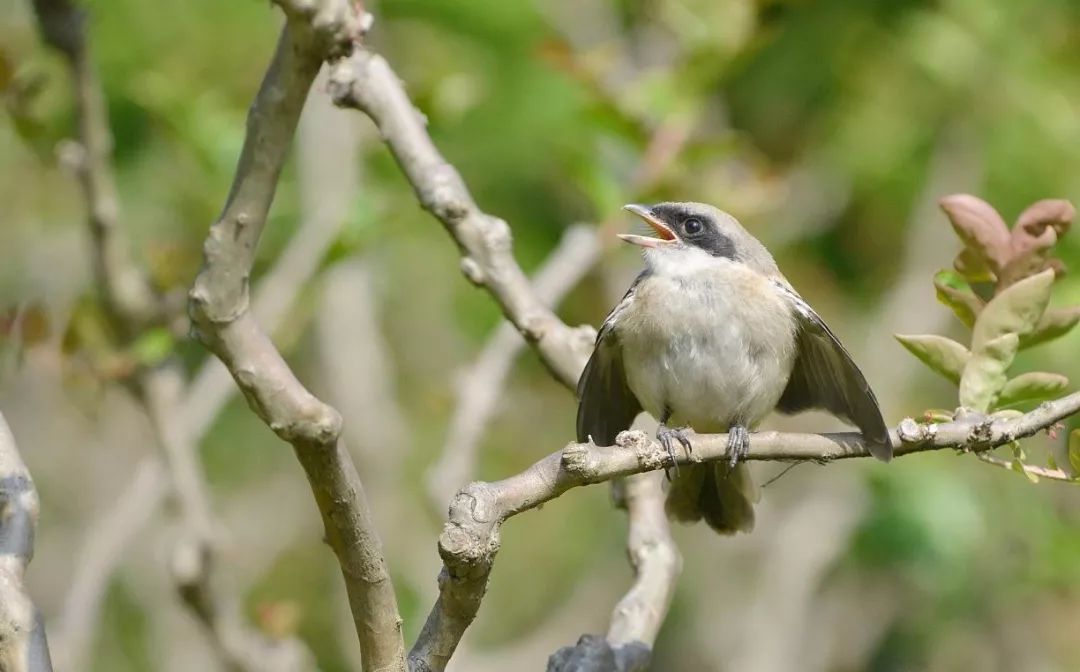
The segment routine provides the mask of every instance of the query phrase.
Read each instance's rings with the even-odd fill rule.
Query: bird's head
[[[655,235],[618,234],[621,239],[644,248],[648,260],[657,261],[661,258],[707,261],[707,258],[724,259],[746,263],[765,271],[775,267],[772,258],[762,244],[741,226],[737,220],[729,214],[710,205],[690,202],[665,202],[649,206],[634,204],[625,205],[624,209],[640,217],[651,228]]]

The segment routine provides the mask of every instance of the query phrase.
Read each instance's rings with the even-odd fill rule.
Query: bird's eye
[[[683,222],[683,227],[687,235],[694,235],[701,232],[704,227],[702,221],[696,218],[689,218]]]

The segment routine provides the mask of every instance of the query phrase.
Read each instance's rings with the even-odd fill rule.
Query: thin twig
[[[1036,465],[1030,465],[1023,463],[1019,463],[995,456],[985,452],[980,452],[977,456],[979,459],[991,465],[1013,471],[1017,470],[1019,464],[1019,468],[1028,475],[1037,478],[1045,478],[1051,480],[1074,483],[1077,483],[1077,478],[1060,469],[1053,469]]]
[[[7,672],[51,672],[52,668],[43,620],[26,589],[24,577],[33,555],[33,545],[39,510],[39,500],[30,474],[20,455],[13,435],[4,418],[0,413],[0,670]]]
[[[338,412],[313,396],[296,378],[249,309],[248,280],[255,252],[304,101],[326,53],[301,21],[290,21],[249,113],[248,130],[232,188],[220,218],[212,226],[204,246],[205,261],[190,293],[189,311],[197,336],[229,369],[253,410],[278,436],[292,444],[300,462],[306,472],[323,519],[327,540],[338,558],[349,597],[366,671],[405,671],[401,624],[393,588],[357,470],[340,440],[341,418]]]

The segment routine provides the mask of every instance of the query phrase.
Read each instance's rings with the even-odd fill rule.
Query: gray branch
[[[139,367],[128,382],[149,418],[164,459],[140,470],[117,507],[104,521],[101,540],[90,540],[94,553],[76,575],[62,623],[64,661],[72,668],[82,668],[108,577],[122,556],[119,546],[145,523],[171,485],[183,522],[184,534],[173,551],[173,573],[182,599],[209,632],[223,659],[236,670],[295,670],[310,666],[310,655],[299,641],[272,642],[247,626],[240,614],[238,598],[221,586],[212,571],[216,539],[214,520],[194,439],[181,410],[184,381],[176,365],[168,364],[155,368]],[[76,150],[65,152],[83,187],[96,281],[111,323],[127,344],[146,328],[165,319],[170,312],[167,302],[155,293],[147,277],[133,260],[119,221],[119,203],[111,166],[112,143],[103,93],[95,71],[87,36],[85,13],[68,0],[36,0],[35,5],[43,38],[66,57],[70,67],[79,123],[79,140]]]
[[[513,258],[511,234],[507,222],[483,212],[478,208],[457,170],[442,157],[426,132],[422,115],[414,108],[397,77],[382,57],[358,48],[352,56],[335,64],[330,75],[329,91],[337,105],[359,109],[374,121],[401,169],[412,186],[421,205],[441,221],[456,242],[461,252],[461,270],[470,282],[486,289],[499,305],[505,316],[534,348],[556,379],[572,390],[591,350],[595,333],[591,327],[572,328],[563,323],[532,289],[529,280]]]
[[[506,519],[550,501],[573,488],[671,466],[666,452],[658,442],[639,430],[620,433],[616,446],[604,447],[574,443],[542,459],[519,474],[493,483],[475,482],[459,492],[451,506],[449,518],[438,544],[444,561],[442,607],[434,610],[423,633],[445,646],[460,624],[468,625],[479,606],[499,543],[499,529]],[[947,449],[979,453],[1051,428],[1061,420],[1080,411],[1080,392],[1043,404],[1021,417],[1002,420],[970,413],[955,422],[925,425],[906,418],[891,435],[896,456]],[[752,433],[749,460],[822,461],[871,456],[859,433],[810,434],[770,432]],[[624,643],[622,648],[610,641],[601,646],[595,638],[587,638],[585,650],[572,654],[573,661],[564,660],[565,649],[552,658],[557,670],[571,669],[623,671],[637,668],[625,667],[565,667],[570,662],[618,660],[613,655],[633,643],[639,635],[655,634],[651,622],[639,622],[633,627],[612,625],[612,630]],[[677,456],[678,463],[686,464],[726,459],[727,434],[691,435],[692,453]],[[610,655],[602,653],[607,645]]]
[[[0,413],[0,670],[7,672],[51,672],[52,668],[43,621],[25,586],[24,577],[33,555],[34,536],[39,510],[39,500],[30,474],[20,456],[13,434]]]
[[[404,648],[396,599],[358,473],[347,451],[339,440],[342,421],[337,411],[316,398],[299,382],[249,310],[248,281],[255,252],[304,101],[328,49],[323,37],[333,27],[313,20],[316,30],[292,16],[249,113],[247,134],[233,185],[221,216],[211,228],[204,247],[204,264],[190,293],[189,311],[197,336],[226,365],[254,411],[279,437],[291,443],[308,477],[325,526],[326,536],[340,563],[361,648],[365,671],[405,671]],[[318,7],[313,16],[322,16]]]
[[[572,328],[560,321],[533,287],[513,258],[511,236],[507,223],[478,209],[459,174],[440,154],[424,128],[424,117],[414,108],[397,77],[382,57],[359,49],[350,58],[339,61],[331,70],[329,92],[338,105],[359,109],[373,120],[424,208],[437,217],[459,246],[462,273],[473,283],[486,289],[501,308],[506,318],[536,351],[555,378],[573,390],[592,348],[595,332],[590,326]],[[458,549],[445,533],[439,549],[445,564],[439,578],[440,595],[408,657],[414,672],[443,671],[480,605],[497,545],[497,537],[487,545]],[[685,129],[664,129],[651,145],[648,154],[660,163],[670,160],[671,150],[685,139]],[[651,605],[659,622],[665,612],[670,587],[636,593],[634,602],[645,596],[662,601]],[[645,497],[638,508],[638,517],[655,521],[662,513],[659,500]],[[651,585],[659,576],[674,580],[674,574],[662,567],[650,568],[639,566],[639,583],[644,576]],[[648,170],[635,177],[635,184],[654,179]],[[665,551],[673,558],[679,556],[673,544]],[[459,549],[475,560],[462,563]],[[494,378],[503,375],[497,366],[491,366]],[[641,563],[648,564],[654,556],[640,556]],[[654,630],[644,645],[651,648]],[[642,606],[636,613],[647,614],[650,610]],[[640,630],[646,634],[653,629],[644,625]],[[666,534],[654,539],[670,541]]]
[[[429,505],[441,514],[456,491],[474,476],[479,444],[486,428],[495,414],[513,364],[525,344],[519,332],[508,322],[502,322],[474,362],[460,376],[457,382],[458,403],[451,420],[446,441],[437,460],[427,475]],[[575,286],[595,264],[599,257],[600,245],[596,230],[586,225],[577,225],[567,229],[558,245],[550,254],[534,277],[532,289],[545,305],[554,306]]]

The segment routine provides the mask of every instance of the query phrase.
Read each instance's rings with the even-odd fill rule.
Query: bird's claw
[[[670,468],[674,470],[675,476],[679,476],[679,468],[675,452],[674,443],[677,441],[684,449],[688,457],[692,454],[692,446],[690,441],[686,434],[686,428],[670,428],[661,423],[657,431],[657,439],[668,454],[670,461]],[[665,467],[665,474],[670,481],[671,475]]]
[[[750,446],[750,439],[749,432],[745,426],[741,425],[732,425],[729,429],[728,434],[727,451],[729,467],[733,468],[748,455]]]

